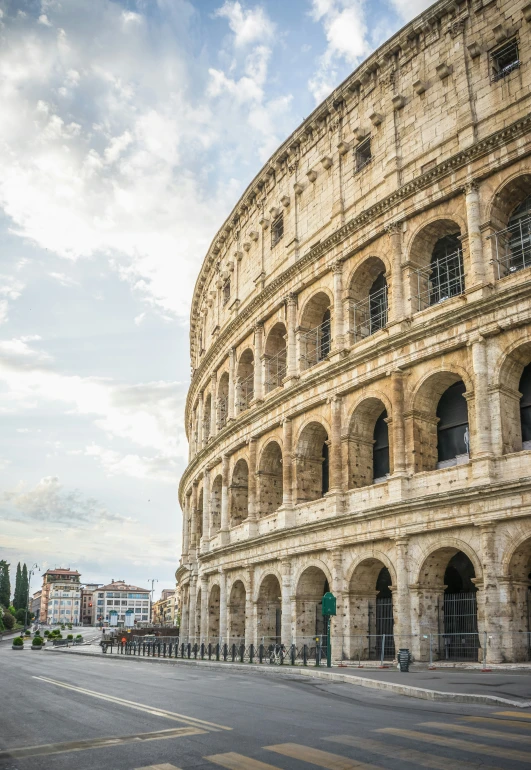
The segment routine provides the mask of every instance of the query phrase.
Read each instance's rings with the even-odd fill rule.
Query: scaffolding
[[[438,304],[463,293],[465,288],[462,251],[460,248],[454,252],[432,261],[428,267],[415,270],[417,278],[417,312],[432,306]]]
[[[244,411],[249,408],[251,400],[253,399],[254,393],[254,373],[244,379],[239,381],[238,386],[238,407],[240,412]]]
[[[494,261],[497,267],[499,279],[518,271],[531,266],[531,215],[527,214],[505,229],[494,233],[491,237],[494,241],[495,247],[495,254]]]
[[[331,347],[331,330],[330,321],[328,320],[318,326],[301,335],[300,341],[301,353],[301,369],[308,369],[323,360],[329,355]]]
[[[388,303],[387,288],[385,285],[383,288],[375,292],[364,301],[353,305],[353,321],[354,343],[369,336],[381,329],[387,324],[388,310]]]
[[[275,355],[265,359],[265,375],[264,379],[265,391],[267,393],[282,385],[283,380],[286,376],[287,368],[287,351],[285,347]]]

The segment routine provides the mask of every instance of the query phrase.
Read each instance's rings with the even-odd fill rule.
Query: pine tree
[[[21,605],[21,585],[22,575],[20,561],[17,565],[15,584],[14,594],[13,599],[13,605],[15,609],[19,609]]]
[[[9,569],[10,565],[4,560],[0,560],[0,605],[6,608],[10,606],[11,589],[10,582]]]
[[[26,563],[25,562],[22,569],[21,584],[21,608],[25,609],[28,605],[29,593],[29,585],[28,572]]]

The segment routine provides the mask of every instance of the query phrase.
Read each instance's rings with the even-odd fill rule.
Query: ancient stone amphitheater
[[[282,144],[244,192],[213,241],[196,282],[191,314],[192,379],[185,412],[191,455],[178,492],[184,514],[182,559],[176,574],[181,596],[182,641],[306,645],[310,655],[324,629],[320,598],[330,589],[337,598],[337,616],[331,621],[334,659],[391,659],[399,646],[409,647],[418,660],[530,660],[531,477],[531,5],[525,0],[446,0],[431,7],[378,49]]]

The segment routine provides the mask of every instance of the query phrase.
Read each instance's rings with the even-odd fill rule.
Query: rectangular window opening
[[[231,286],[230,279],[229,279],[224,283],[223,288],[223,304],[225,304],[229,301],[231,292]]]
[[[491,75],[491,80],[495,82],[507,76],[514,70],[520,67],[518,46],[516,38],[505,43],[494,50],[490,52]]]
[[[283,214],[281,214],[274,219],[271,228],[271,246],[272,248],[282,239],[284,232]]]
[[[360,171],[362,169],[370,162],[372,158],[371,149],[371,142],[370,137],[363,141],[357,146],[355,151],[356,171]]]

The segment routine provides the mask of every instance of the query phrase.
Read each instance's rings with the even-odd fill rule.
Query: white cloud
[[[234,46],[239,47],[247,46],[258,41],[264,42],[273,38],[276,30],[276,26],[268,16],[264,9],[260,6],[248,9],[243,9],[240,2],[233,2],[226,0],[223,6],[216,11],[215,15],[219,17],[224,17],[228,20],[230,29],[234,34]]]
[[[63,273],[57,272],[50,272],[49,276],[55,280],[63,286],[67,287],[80,285],[77,281]]]
[[[428,7],[433,4],[432,0],[389,0],[390,3],[395,9],[403,21],[408,21],[414,18],[421,13]]]
[[[127,476],[138,479],[146,479],[176,485],[177,481],[177,462],[175,457],[162,454],[154,456],[147,456],[130,453],[124,455],[118,452],[93,444],[85,449],[86,456],[96,458],[107,476]]]

